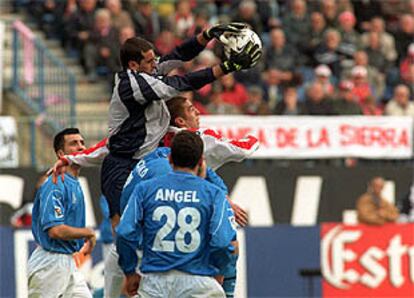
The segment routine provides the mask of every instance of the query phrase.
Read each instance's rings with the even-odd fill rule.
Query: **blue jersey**
[[[119,264],[126,274],[134,272],[137,261],[135,250],[141,241],[143,246],[143,257],[140,270],[144,273],[153,272],[163,272],[171,270],[178,270],[192,274],[213,276],[218,273],[218,268],[212,265],[210,260],[213,255],[227,256],[228,261],[230,252],[228,248],[231,241],[235,237],[234,220],[234,215],[223,191],[205,180],[192,174],[181,172],[174,172],[140,183],[134,190],[121,218],[121,222],[117,228],[117,250],[119,254]]]
[[[104,195],[101,195],[100,199],[99,200],[100,207],[102,214],[102,218],[103,218],[101,223],[99,226],[100,233],[100,237],[103,243],[108,244],[112,243],[113,241],[112,227],[109,214],[109,208],[107,200]]]
[[[50,176],[43,185],[39,189],[36,194],[32,214],[32,233],[37,243],[44,249],[51,252],[70,254],[80,250],[84,242],[84,239],[68,240],[53,239],[48,236],[48,229],[55,226],[64,224],[73,227],[81,228],[85,227],[85,211],[84,196],[78,179],[66,173],[64,184],[59,176],[57,184],[54,184]]]
[[[122,214],[134,189],[140,182],[162,175],[172,172],[172,168],[169,162],[168,157],[171,151],[170,147],[159,147],[139,161],[129,176],[124,186],[120,201],[120,209]],[[227,196],[228,190],[224,182],[211,168],[207,168],[206,180],[214,184],[223,190]]]
[[[137,185],[142,181],[146,180],[162,175],[164,175],[172,171],[172,169],[168,159],[168,156],[171,152],[170,148],[166,147],[159,147],[147,155],[136,164],[135,168],[131,172],[125,184],[121,195],[120,204],[120,210],[122,214],[128,202],[130,196],[136,185]]]

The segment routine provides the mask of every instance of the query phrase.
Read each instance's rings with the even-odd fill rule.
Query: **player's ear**
[[[63,157],[65,155],[63,150],[61,149],[59,149],[56,153],[56,154],[58,157],[59,158]]]
[[[135,62],[137,61],[130,60],[129,62],[128,60],[128,68],[131,69],[135,70],[139,70],[139,63]]]
[[[179,116],[175,118],[174,121],[177,127],[185,127],[186,123],[186,122],[183,117],[182,117]]]
[[[174,166],[172,159],[171,154],[169,154],[168,157],[169,162],[171,166]]]

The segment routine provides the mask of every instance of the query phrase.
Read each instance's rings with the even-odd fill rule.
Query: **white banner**
[[[4,70],[3,65],[4,64],[3,62],[5,54],[4,50],[5,36],[5,25],[4,23],[0,21],[0,70]],[[0,71],[0,113],[2,112],[3,102],[3,71]]]
[[[18,166],[18,154],[17,133],[17,129],[15,119],[12,117],[0,117],[0,168],[12,168]]]
[[[328,117],[304,116],[295,117],[291,116],[265,116],[261,117],[255,116],[202,116],[201,121],[201,126],[216,129],[228,138],[242,138],[248,134],[254,135],[259,139],[261,144],[259,149],[252,158],[331,158],[356,157],[374,159],[400,159],[411,158],[413,154],[412,140],[413,136],[413,119],[409,117],[397,117],[385,116],[381,117],[357,116],[340,117],[342,116]]]

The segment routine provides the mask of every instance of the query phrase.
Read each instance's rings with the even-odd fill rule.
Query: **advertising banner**
[[[364,116],[330,117],[302,116],[298,117],[284,116],[253,117],[249,116],[203,116],[201,126],[219,130],[226,138],[241,138],[247,134],[251,134],[258,137],[261,145],[259,149],[252,157],[257,158],[290,158],[294,159],[309,158],[329,158],[356,157],[373,159],[377,158],[388,159],[406,159],[413,156],[412,138],[413,134],[413,119],[409,117],[372,117]]]
[[[0,168],[13,168],[18,166],[18,154],[17,133],[17,129],[15,119],[12,117],[0,117]]]
[[[366,226],[362,225],[348,226],[333,224],[323,224],[321,230],[321,265],[323,276],[323,291],[324,297],[412,297],[414,293],[414,224],[390,224],[382,226]]]

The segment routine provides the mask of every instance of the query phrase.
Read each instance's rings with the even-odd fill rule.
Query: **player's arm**
[[[255,136],[248,135],[241,139],[228,139],[224,137],[218,132],[212,129],[199,129],[198,132],[204,143],[204,155],[208,166],[215,170],[224,164],[230,162],[239,162],[252,155],[259,147],[259,141]]]
[[[233,250],[230,242],[236,239],[236,233],[234,225],[234,214],[223,192],[217,189],[213,203],[214,205],[214,211],[210,220],[210,236],[211,236],[209,245],[212,251],[211,257],[216,266],[220,269],[224,268],[230,261],[230,256]]]
[[[53,175],[53,180],[56,184],[58,175],[62,175],[62,179],[67,166],[69,165],[76,164],[82,167],[87,167],[99,165],[103,162],[104,158],[109,154],[109,150],[107,147],[107,138],[104,138],[99,142],[91,147],[81,151],[66,155],[62,156],[59,160],[57,160],[51,169],[48,173]]]
[[[116,246],[119,257],[118,263],[125,274],[127,275],[135,273],[135,269],[138,262],[138,257],[136,253],[136,250],[142,238],[141,222],[142,220],[141,191],[141,187],[139,184],[134,190],[123,213],[119,224],[116,229],[117,238],[116,242]]]
[[[60,180],[58,185],[52,184],[49,180],[39,191],[41,192],[40,197],[42,198],[41,211],[42,216],[40,222],[42,230],[47,232],[49,237],[53,239],[69,240],[78,239],[89,239],[94,243],[96,242],[94,230],[89,228],[82,228],[69,226],[64,223],[66,214],[65,205],[63,202],[63,186]]]

